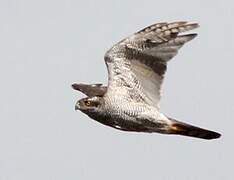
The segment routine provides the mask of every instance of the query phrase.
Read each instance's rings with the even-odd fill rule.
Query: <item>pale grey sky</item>
[[[133,0],[123,1],[112,1],[42,0],[38,1],[26,0],[0,0],[0,80],[1,84],[0,107],[0,180],[65,180],[89,179],[116,180],[122,179],[173,180],[233,180],[234,122],[234,97],[233,72],[234,60],[233,53],[234,41],[233,4],[232,0],[217,1],[189,0],[173,1],[168,0],[160,1],[153,0],[137,1]],[[185,20],[199,22],[198,37],[182,48],[179,53],[169,64],[168,70],[163,88],[162,111],[167,114],[180,120],[220,132],[224,135],[218,140],[208,141],[178,136],[169,136],[157,134],[142,134],[122,132],[102,125],[92,120],[85,115],[74,110],[74,104],[82,95],[72,90],[69,84],[76,82],[92,83],[99,82],[107,83],[107,73],[103,58],[104,52],[117,41],[155,22]]]

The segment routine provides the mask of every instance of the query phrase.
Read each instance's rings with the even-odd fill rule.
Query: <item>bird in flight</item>
[[[161,96],[161,87],[167,67],[167,62],[175,56],[183,45],[197,36],[195,33],[185,34],[180,34],[199,27],[198,23],[190,23],[183,21],[168,23],[157,23],[147,27],[122,40],[107,51],[104,58],[108,72],[108,85],[96,84],[72,84],[73,89],[83,92],[87,97],[78,100],[75,106],[75,110],[80,110],[91,118],[103,124],[120,130],[127,131],[168,134],[181,135],[205,139],[215,139],[221,136],[219,133],[191,125],[171,118],[160,112],[159,104]]]

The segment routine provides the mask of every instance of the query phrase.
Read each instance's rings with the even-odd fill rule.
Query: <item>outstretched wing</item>
[[[198,24],[194,23],[180,22],[175,22],[171,23],[158,23],[145,28],[138,32],[114,45],[105,55],[105,60],[108,71],[108,86],[107,93],[116,93],[125,96],[129,96],[135,100],[133,101],[143,101],[146,103],[159,108],[159,104],[161,93],[161,86],[167,66],[167,62],[176,55],[179,49],[187,42],[193,39],[198,34],[189,34],[181,35],[180,33],[188,31],[198,27]]]
[[[76,90],[80,91],[89,97],[97,96],[101,96],[101,97],[106,93],[107,89],[107,87],[102,85],[103,84],[78,84],[74,83],[73,85],[72,83],[72,88]]]

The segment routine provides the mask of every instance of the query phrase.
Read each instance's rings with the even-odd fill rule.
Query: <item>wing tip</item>
[[[192,33],[190,34],[186,34],[177,36],[177,38],[186,38],[187,41],[191,41],[192,40],[196,37],[197,37],[198,34],[196,33]]]
[[[193,29],[198,28],[200,27],[199,23],[195,22],[181,21],[173,21],[171,22],[161,22],[152,24],[142,29],[135,33],[135,34],[143,32],[149,32],[158,28],[162,28],[164,26],[168,26],[168,28],[187,28],[180,31],[188,31]]]
[[[75,90],[76,90],[80,91],[80,87],[79,89],[80,85],[81,84],[74,83],[70,86]]]
[[[189,25],[195,28],[196,28],[200,27],[199,23],[195,22],[187,22],[187,25]]]

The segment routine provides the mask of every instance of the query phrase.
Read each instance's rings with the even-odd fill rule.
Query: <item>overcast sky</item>
[[[1,88],[0,99],[0,180],[87,180],[91,179],[110,180],[129,179],[140,180],[144,179],[151,180],[233,180],[234,124],[234,94],[233,71],[234,63],[233,50],[234,44],[233,1],[229,0],[217,1],[205,0],[188,1],[152,0],[137,1],[133,0],[115,1],[105,0],[101,1],[53,0],[0,0],[0,75]],[[186,20],[200,23],[200,28],[194,31],[200,34],[192,41],[186,44],[175,58],[170,62],[163,87],[164,95],[161,104],[162,112],[174,118],[220,132],[224,135],[218,140],[209,141],[179,136],[122,132],[102,125],[92,120],[80,112],[74,110],[75,101],[84,96],[71,89],[70,85],[74,82],[93,83],[107,83],[107,73],[103,58],[105,51],[121,39],[153,23],[164,21]]]

